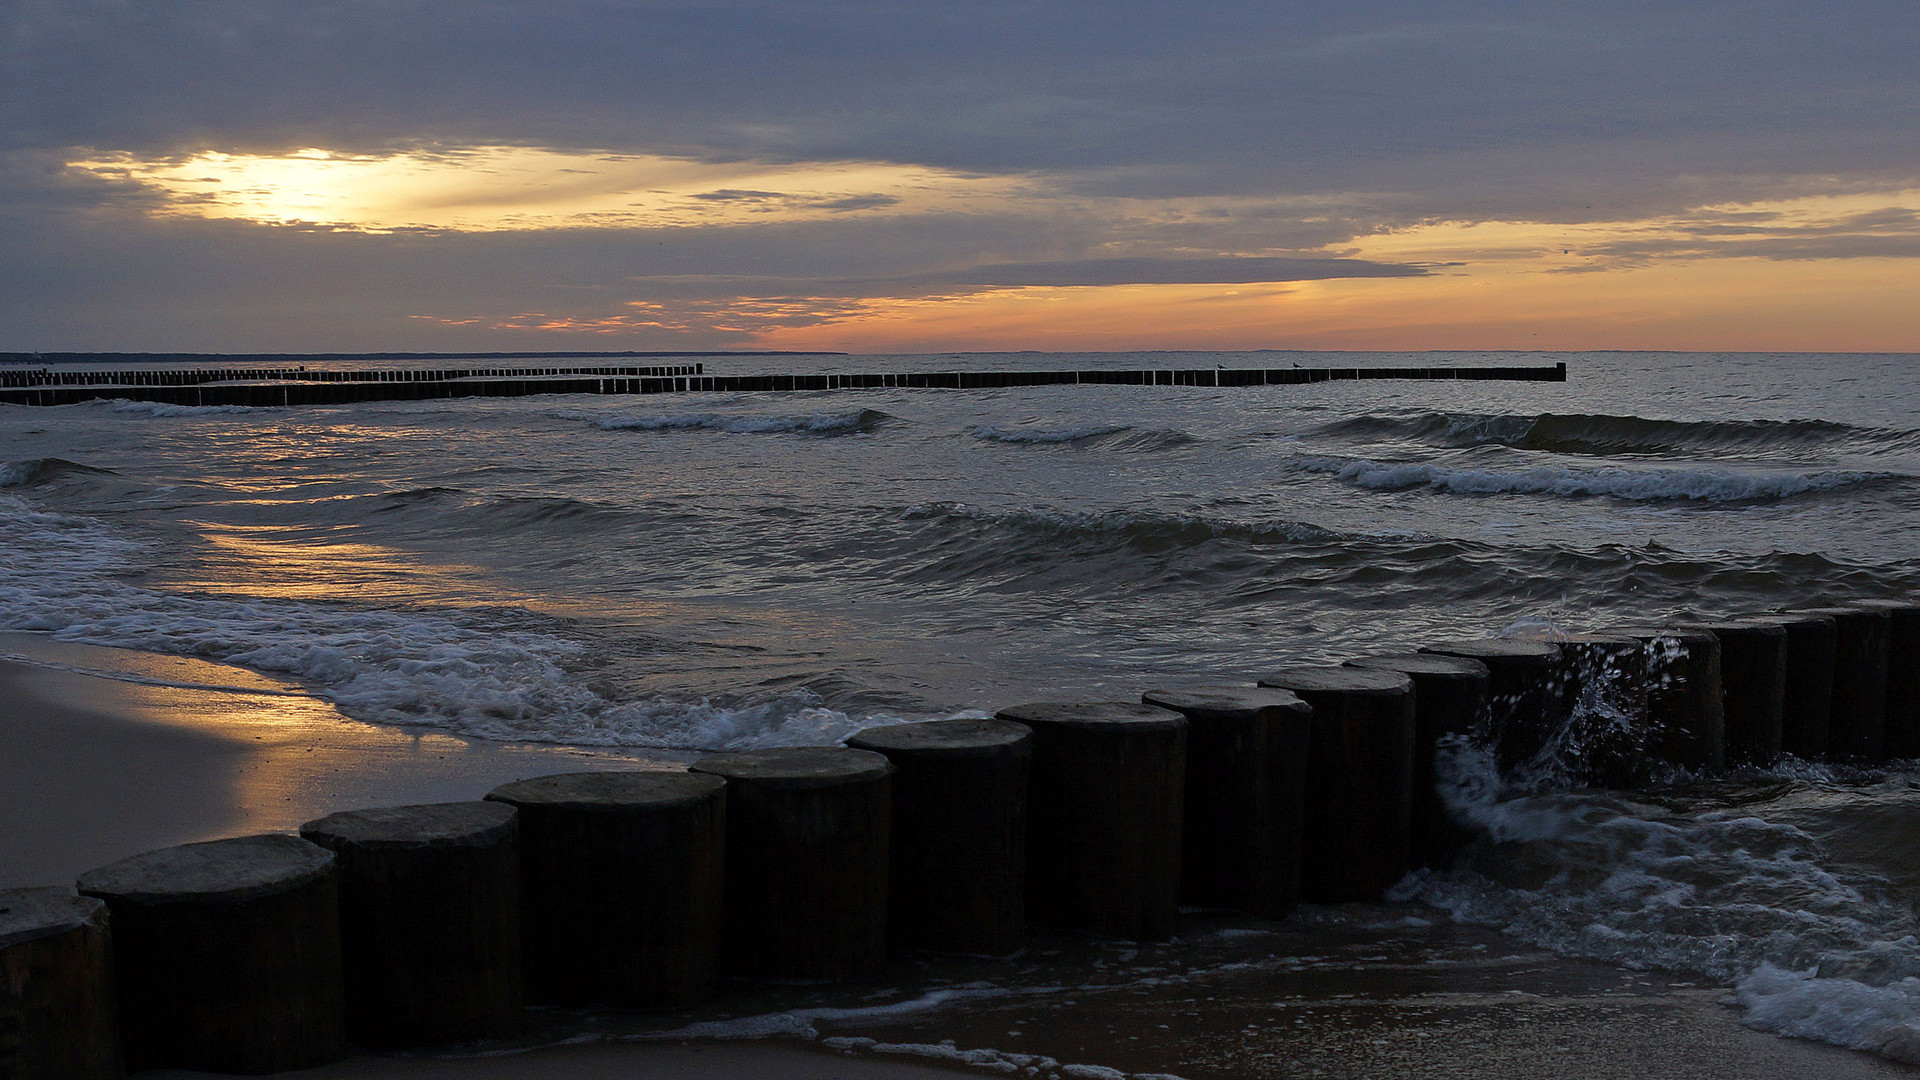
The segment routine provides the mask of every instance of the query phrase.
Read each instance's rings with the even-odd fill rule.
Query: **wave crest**
[[[1101,424],[1058,428],[977,426],[970,433],[973,437],[984,441],[1027,446],[1067,445],[1123,452],[1149,452],[1197,444],[1201,439],[1188,433],[1169,429],[1143,429],[1124,424]]]
[[[1585,468],[1550,466],[1511,470],[1451,467],[1422,462],[1387,462],[1326,456],[1300,456],[1291,465],[1301,471],[1328,474],[1354,486],[1379,490],[1403,490],[1422,487],[1449,494],[1539,494],[1574,498],[1604,497],[1635,501],[1698,501],[1714,503],[1738,503],[1778,500],[1808,493],[1851,487],[1887,478],[1885,474],[1845,471],[1806,473],[1773,473],[1680,468],[1634,469],[1621,467]]]
[[[1319,433],[1338,437],[1399,438],[1452,448],[1498,445],[1527,450],[1584,456],[1702,454],[1713,456],[1750,455],[1769,451],[1829,446],[1842,443],[1859,452],[1888,453],[1920,450],[1920,431],[1880,429],[1819,420],[1690,421],[1604,414],[1557,414],[1517,415],[1426,413],[1407,416],[1367,415],[1321,426]]]
[[[1213,539],[1232,539],[1254,544],[1327,543],[1342,540],[1341,534],[1310,524],[1291,521],[1250,522],[1194,515],[1139,511],[1079,512],[1032,509],[992,510],[954,502],[942,502],[911,508],[903,515],[906,520],[937,520],[971,523],[1053,538],[1077,538],[1137,544],[1159,548],[1193,546]]]
[[[104,476],[117,475],[111,470],[103,469],[56,457],[48,457],[0,463],[0,487],[32,487],[70,476]]]

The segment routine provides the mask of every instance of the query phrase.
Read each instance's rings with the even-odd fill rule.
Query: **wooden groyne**
[[[1622,626],[1568,634],[1442,642],[1325,665],[1276,664],[1258,688],[1205,678],[1144,690],[1142,700],[1014,704],[992,720],[944,720],[867,730],[851,745],[707,755],[690,768],[565,774],[513,782],[463,803],[344,811],[308,823],[295,835],[238,837],[153,851],[81,874],[76,888],[0,889],[0,1080],[62,1077],[115,1080],[126,1071],[173,1067],[253,1074],[316,1067],[358,1046],[400,1049],[515,1037],[526,1005],[676,1010],[726,990],[728,978],[825,982],[872,979],[908,951],[1014,955],[1030,925],[1146,942],[1178,934],[1186,906],[1221,907],[1282,919],[1300,902],[1376,900],[1412,867],[1446,868],[1466,838],[1436,795],[1435,742],[1465,736],[1505,759],[1581,722],[1577,701],[1601,699],[1659,739],[1611,744],[1595,731],[1568,783],[1633,787],[1680,766],[1696,777],[1775,761],[1811,703],[1835,736],[1807,758],[1872,764],[1920,746],[1920,599],[1897,598],[1687,625]]]
[[[1236,368],[723,375],[706,374],[703,364],[645,367],[605,367],[315,370],[258,368],[97,371],[26,370],[0,371],[0,403],[53,406],[106,398],[195,406],[289,406],[346,404],[371,401],[568,394],[621,395],[631,394],[777,392],[891,389],[962,390],[1049,386],[1110,385],[1202,387],[1262,387],[1356,380],[1457,380],[1565,382],[1565,362],[1549,366],[1499,367]]]

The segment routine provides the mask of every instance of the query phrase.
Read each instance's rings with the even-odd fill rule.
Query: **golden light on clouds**
[[[1863,259],[1788,262],[1754,259],[1673,261],[1594,274],[1514,273],[1503,267],[1461,267],[1420,278],[1348,279],[1238,286],[1165,285],[999,289],[962,297],[881,299],[806,325],[763,327],[752,340],[767,348],[875,352],[939,350],[1106,349],[1670,349],[1781,351],[1911,351],[1920,338],[1920,272],[1913,260]]]
[[[483,146],[364,156],[311,149],[280,155],[202,154],[150,161],[122,153],[89,153],[70,167],[147,190],[154,214],[365,232],[739,227],[962,213],[988,224],[976,255],[951,246],[953,231],[929,231],[920,273],[817,281],[788,265],[786,278],[733,278],[721,273],[576,281],[529,292],[521,308],[416,309],[419,323],[553,340],[588,334],[602,341],[695,339],[774,348],[849,350],[1240,348],[1625,348],[1912,350],[1920,336],[1920,190],[1907,188],[1700,205],[1620,220],[1571,221],[1430,219],[1392,225],[1401,196],[1367,192],[1150,198],[1090,193],[1069,176],[972,174],[885,162],[710,162],[666,156]],[[970,262],[1022,281],[1020,251],[1032,248],[1036,281],[1058,280],[1045,267],[1128,259],[1152,264],[1155,284],[995,285],[993,273],[969,279]],[[1205,269],[1251,257],[1284,271],[1288,260],[1357,260],[1425,273],[1382,277],[1357,263],[1354,277],[1223,285]],[[1179,283],[1180,259],[1196,259],[1198,283]]]
[[[1518,220],[1441,221],[1361,236],[1351,245],[1354,256],[1391,262],[1466,263],[1508,266],[1530,272],[1576,272],[1647,263],[1656,259],[1717,257],[1808,258],[1874,257],[1887,242],[1911,245],[1910,254],[1920,255],[1920,189],[1839,195],[1823,195],[1757,202],[1711,204],[1639,219],[1567,223]]]
[[[584,227],[650,227],[828,219],[851,213],[922,213],[1008,199],[1025,187],[1019,179],[966,175],[929,168],[859,161],[794,164],[713,163],[653,155],[575,153],[509,146],[483,146],[374,156],[307,149],[285,155],[240,155],[206,151],[183,159],[143,160],[124,153],[90,155],[68,165],[99,177],[140,184],[163,197],[164,213],[280,225],[301,224],[374,232],[414,229],[474,231]]]

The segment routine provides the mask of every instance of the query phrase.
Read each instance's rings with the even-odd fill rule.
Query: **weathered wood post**
[[[848,740],[851,748],[882,754],[893,764],[888,933],[890,942],[900,947],[997,956],[1014,952],[1024,942],[1027,806],[1033,735],[1026,726],[992,719],[953,719],[870,728]]]
[[[1726,761],[1731,764],[1764,766],[1773,762],[1781,754],[1788,665],[1787,627],[1779,620],[1759,616],[1706,623],[1699,627],[1713,633],[1720,643]]]
[[[267,834],[172,847],[129,858],[80,875],[79,892],[104,900],[110,910],[124,1050],[129,1071],[173,1067],[256,1074],[314,1067],[346,1056],[336,864],[333,854],[295,836]]]
[[[1300,833],[1311,708],[1288,691],[1239,686],[1195,685],[1145,691],[1144,703],[1181,713],[1188,721],[1182,845],[1182,898],[1187,904],[1231,908],[1268,919],[1283,919],[1299,904]]]
[[[729,786],[724,959],[728,971],[747,976],[834,981],[872,977],[886,969],[892,765],[881,754],[836,747],[806,747],[708,755],[695,762],[694,770],[725,778]]]
[[[523,988],[520,937],[520,859],[516,810],[503,802],[474,802],[342,811],[302,825],[301,836],[335,853],[340,873],[341,931],[349,1038],[377,1050],[429,1046],[513,1035],[522,1027]]]
[[[1028,844],[1028,911],[1034,924],[1144,941],[1164,940],[1172,934],[1180,889],[1187,721],[1178,712],[1130,702],[1031,703],[1000,710],[998,718],[1025,724],[1035,732]]]
[[[1303,811],[1302,894],[1306,900],[1329,902],[1376,899],[1410,869],[1412,780],[1415,730],[1415,701],[1413,680],[1400,672],[1343,667],[1289,666],[1261,678],[1260,685],[1288,690],[1307,701],[1313,710]]]
[[[1642,640],[1629,634],[1598,631],[1562,633],[1553,640],[1561,647],[1566,678],[1565,718],[1557,749],[1558,765],[1566,769],[1571,782],[1614,788],[1629,787],[1648,779],[1647,744],[1651,736],[1648,718],[1648,652]]]
[[[1795,612],[1768,616],[1781,622],[1787,636],[1787,661],[1782,718],[1782,750],[1807,761],[1824,759],[1829,747],[1837,636],[1837,625],[1831,616]]]
[[[727,794],[720,778],[681,771],[651,770],[559,774],[510,782],[485,797],[517,809],[520,836],[522,933],[526,998],[536,1004],[571,1005],[596,1004],[645,1009],[679,1008],[710,997],[718,981]]]
[[[0,889],[0,1080],[116,1080],[122,1073],[108,910],[102,901],[61,888]]]
[[[1920,601],[1883,599],[1858,601],[1848,606],[1887,611],[1889,618],[1888,651],[1889,655],[1883,752],[1887,758],[1920,758]]]
[[[1560,646],[1548,641],[1523,638],[1486,638],[1438,643],[1421,648],[1420,652],[1469,658],[1482,662],[1489,670],[1487,724],[1502,771],[1516,769],[1540,753],[1552,739],[1565,712],[1566,683]]]
[[[1717,772],[1725,767],[1725,727],[1719,641],[1710,631],[1672,626],[1629,626],[1610,628],[1610,632],[1628,634],[1642,640],[1648,651],[1648,711],[1653,733],[1649,749],[1656,758],[1695,771]]]
[[[1829,720],[1828,756],[1835,759],[1878,760],[1884,756],[1891,616],[1887,610],[1847,606],[1812,609],[1804,613],[1831,616],[1835,623],[1834,677]]]
[[[1485,716],[1490,675],[1487,665],[1477,660],[1445,655],[1407,652],[1376,654],[1347,660],[1347,666],[1365,669],[1391,671],[1408,676],[1414,682],[1415,728],[1410,815],[1410,857],[1413,867],[1447,868],[1471,834],[1453,822],[1440,794],[1435,752],[1442,738],[1468,739]]]

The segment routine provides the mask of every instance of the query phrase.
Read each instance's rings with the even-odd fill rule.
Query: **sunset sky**
[[[1920,351],[1920,3],[1620,3],[1044,2],[410,2],[406,0],[0,0],[0,350],[330,351],[788,348],[884,352],[1013,349],[1680,349]]]

